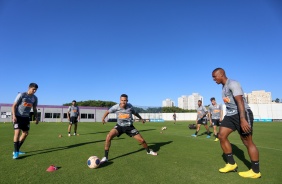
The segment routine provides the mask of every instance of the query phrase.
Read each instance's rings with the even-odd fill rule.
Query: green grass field
[[[147,155],[145,151],[138,143],[135,139],[129,137],[125,134],[118,138],[113,139],[109,155],[109,162],[102,165],[96,169],[89,169],[86,163],[88,159],[92,154],[102,158],[104,154],[104,141],[108,132],[116,123],[107,123],[105,126],[100,123],[79,123],[78,128],[79,136],[67,137],[67,123],[47,123],[31,124],[30,134],[20,150],[27,153],[16,160],[12,160],[13,142],[13,129],[11,123],[1,123],[0,126],[0,184],[23,183],[111,183],[116,184],[123,183],[175,183],[179,184],[194,183],[200,184],[215,183],[235,184],[250,183],[265,183],[270,184],[281,183],[282,179],[282,175],[280,174],[282,162],[280,158],[282,154],[282,122],[264,123],[254,123],[254,140],[260,152],[260,162],[262,178],[258,179],[245,179],[240,177],[236,172],[224,174],[218,172],[218,169],[225,164],[219,142],[214,142],[214,138],[207,139],[205,135],[194,138],[190,136],[196,131],[187,128],[187,125],[194,122],[178,122],[175,126],[173,122],[157,123],[152,123],[148,122],[144,124],[137,122],[133,124],[138,129],[149,145],[153,150],[158,152],[158,156]],[[233,132],[230,137],[236,161],[239,167],[238,171],[246,171],[250,165],[249,158],[245,148],[242,144],[237,132]],[[56,165],[59,169],[53,172],[46,172],[46,169],[52,164]],[[161,126],[167,126],[168,129],[160,133]],[[200,133],[204,132],[204,127],[201,127]],[[64,136],[59,138],[59,133]]]

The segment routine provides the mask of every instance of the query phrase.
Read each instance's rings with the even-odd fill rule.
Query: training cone
[[[55,171],[56,169],[57,171],[57,167],[53,165],[51,165],[51,167],[50,165],[46,171],[51,172]]]

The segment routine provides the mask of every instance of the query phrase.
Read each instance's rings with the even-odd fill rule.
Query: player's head
[[[39,86],[35,83],[30,83],[29,85],[28,94],[32,95],[37,91],[38,87]]]
[[[76,100],[73,100],[72,103],[72,105],[75,105],[76,104]]]
[[[202,100],[198,100],[198,106],[200,107],[202,104]]]
[[[124,94],[123,93],[120,97],[120,105],[121,107],[125,107],[128,101],[128,95]]]
[[[214,105],[216,104],[216,101],[214,97],[213,96],[210,100],[213,106]]]
[[[213,70],[212,75],[214,81],[218,84],[225,84],[225,82],[227,79],[224,69],[220,68],[217,68]]]

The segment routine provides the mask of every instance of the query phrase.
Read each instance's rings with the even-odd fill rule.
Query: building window
[[[81,114],[81,119],[87,119],[87,114]]]
[[[94,119],[94,114],[88,114],[88,119]]]
[[[65,119],[69,118],[67,117],[67,113],[64,113],[63,116],[64,120]]]
[[[60,115],[62,114],[58,113],[53,113],[53,118],[60,118]]]
[[[52,113],[45,113],[45,118],[52,118]]]

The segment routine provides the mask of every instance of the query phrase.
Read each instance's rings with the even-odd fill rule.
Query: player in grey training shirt
[[[28,134],[30,127],[30,112],[32,108],[33,110],[34,116],[36,123],[37,124],[38,124],[37,111],[38,98],[34,95],[38,88],[38,85],[35,83],[30,83],[29,87],[27,92],[22,93],[18,93],[12,107],[12,116],[14,132],[14,146],[13,159],[17,159],[19,155],[24,154],[26,153],[20,151],[20,149],[25,140],[28,135]]]
[[[260,178],[261,176],[259,165],[259,153],[257,148],[252,139],[253,123],[253,114],[250,108],[246,102],[242,88],[239,82],[227,78],[225,72],[222,68],[216,68],[212,73],[213,80],[218,84],[222,84],[222,97],[224,102],[226,106],[226,114],[222,120],[220,128],[218,137],[220,141],[221,147],[226,157],[227,163],[224,167],[219,169],[219,172],[226,173],[237,169],[237,165],[233,157],[231,144],[228,139],[228,137],[233,131],[237,130],[240,135],[241,139],[243,143],[247,148],[251,161],[251,170],[244,172],[239,172],[239,175],[245,178]]]
[[[68,136],[71,136],[71,128],[74,123],[74,134],[72,135],[77,135],[77,125],[78,121],[80,118],[80,113],[79,108],[76,104],[76,101],[74,100],[73,99],[71,107],[70,105],[68,109],[67,116],[69,121],[68,132]]]
[[[111,113],[116,113],[117,119],[117,123],[115,127],[111,130],[110,131],[106,137],[105,144],[105,156],[101,159],[101,163],[108,161],[108,157],[109,149],[111,144],[111,140],[115,137],[118,136],[118,137],[125,133],[129,136],[134,138],[144,147],[147,152],[147,154],[153,155],[157,155],[157,153],[149,149],[147,144],[139,132],[133,125],[133,119],[132,115],[134,115],[140,119],[144,123],[145,123],[145,119],[144,121],[141,116],[135,110],[133,106],[129,103],[128,102],[128,97],[125,93],[120,96],[120,103],[113,106],[108,110],[105,113],[102,118],[103,125],[105,122],[105,118]]]
[[[221,126],[220,125],[221,120],[222,122],[222,114],[223,116],[222,106],[221,104],[217,104],[215,98],[213,97],[209,100],[211,101],[211,105],[209,107],[208,113],[208,117],[210,121],[212,124],[214,132],[215,137],[216,137],[214,141],[218,141],[219,140],[217,134],[218,134],[217,131],[217,127]]]
[[[197,137],[197,135],[200,129],[201,125],[204,125],[207,131],[207,138],[210,138],[210,133],[209,128],[207,124],[207,118],[206,116],[208,112],[205,107],[205,106],[202,105],[202,101],[200,100],[198,100],[197,114],[196,125],[197,123],[197,128],[195,134],[192,134],[193,137]]]

